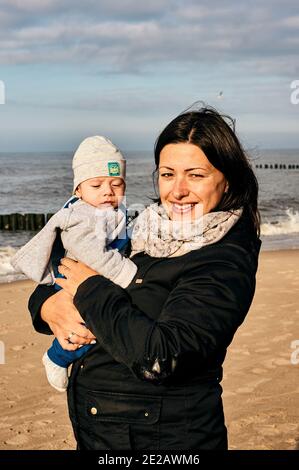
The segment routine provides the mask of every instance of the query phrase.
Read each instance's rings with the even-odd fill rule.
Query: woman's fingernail
[[[84,346],[82,344],[78,346],[78,348],[82,348]]]
[[[89,343],[92,344],[96,344],[96,340],[93,340]]]

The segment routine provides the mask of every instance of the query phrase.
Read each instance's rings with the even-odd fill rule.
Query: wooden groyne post
[[[11,214],[6,214],[0,215],[0,230],[9,231],[19,231],[17,230],[26,231],[37,231],[41,230],[48,221],[53,215],[53,213],[42,214],[38,213],[13,213]],[[138,211],[128,211],[128,220],[129,222],[133,219],[138,215]]]
[[[299,164],[279,164],[275,163],[277,164],[257,164],[256,163],[255,168],[260,169],[273,169],[286,170],[286,169],[290,170],[299,169]]]
[[[20,213],[13,213],[11,214],[6,214],[0,215],[0,230],[15,231],[19,230],[32,231],[36,231],[40,230],[51,217],[54,214],[50,214],[27,213],[24,214]]]

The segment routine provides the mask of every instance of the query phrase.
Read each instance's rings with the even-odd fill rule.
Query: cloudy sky
[[[299,106],[291,103],[291,83],[299,78],[299,0],[248,0],[244,2],[229,0],[150,0],[146,2],[132,0],[0,0],[0,79],[5,85],[5,104],[0,105],[0,151],[38,151],[73,150],[84,137],[95,134],[105,134],[124,150],[151,150],[158,133],[174,116],[195,102],[201,100],[236,118],[238,132],[245,146],[252,148],[299,148]]]

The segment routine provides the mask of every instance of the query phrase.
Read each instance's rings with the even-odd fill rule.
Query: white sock
[[[61,392],[65,392],[67,390],[68,382],[68,369],[60,366],[56,364],[51,360],[46,352],[45,352],[42,359],[43,364],[44,364],[48,381],[52,387]]]

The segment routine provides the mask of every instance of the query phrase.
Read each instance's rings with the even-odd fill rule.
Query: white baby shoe
[[[68,382],[68,369],[60,366],[56,364],[51,360],[46,352],[45,352],[42,359],[42,362],[45,367],[47,377],[48,381],[52,387],[54,387],[57,391],[64,392],[67,390]]]

